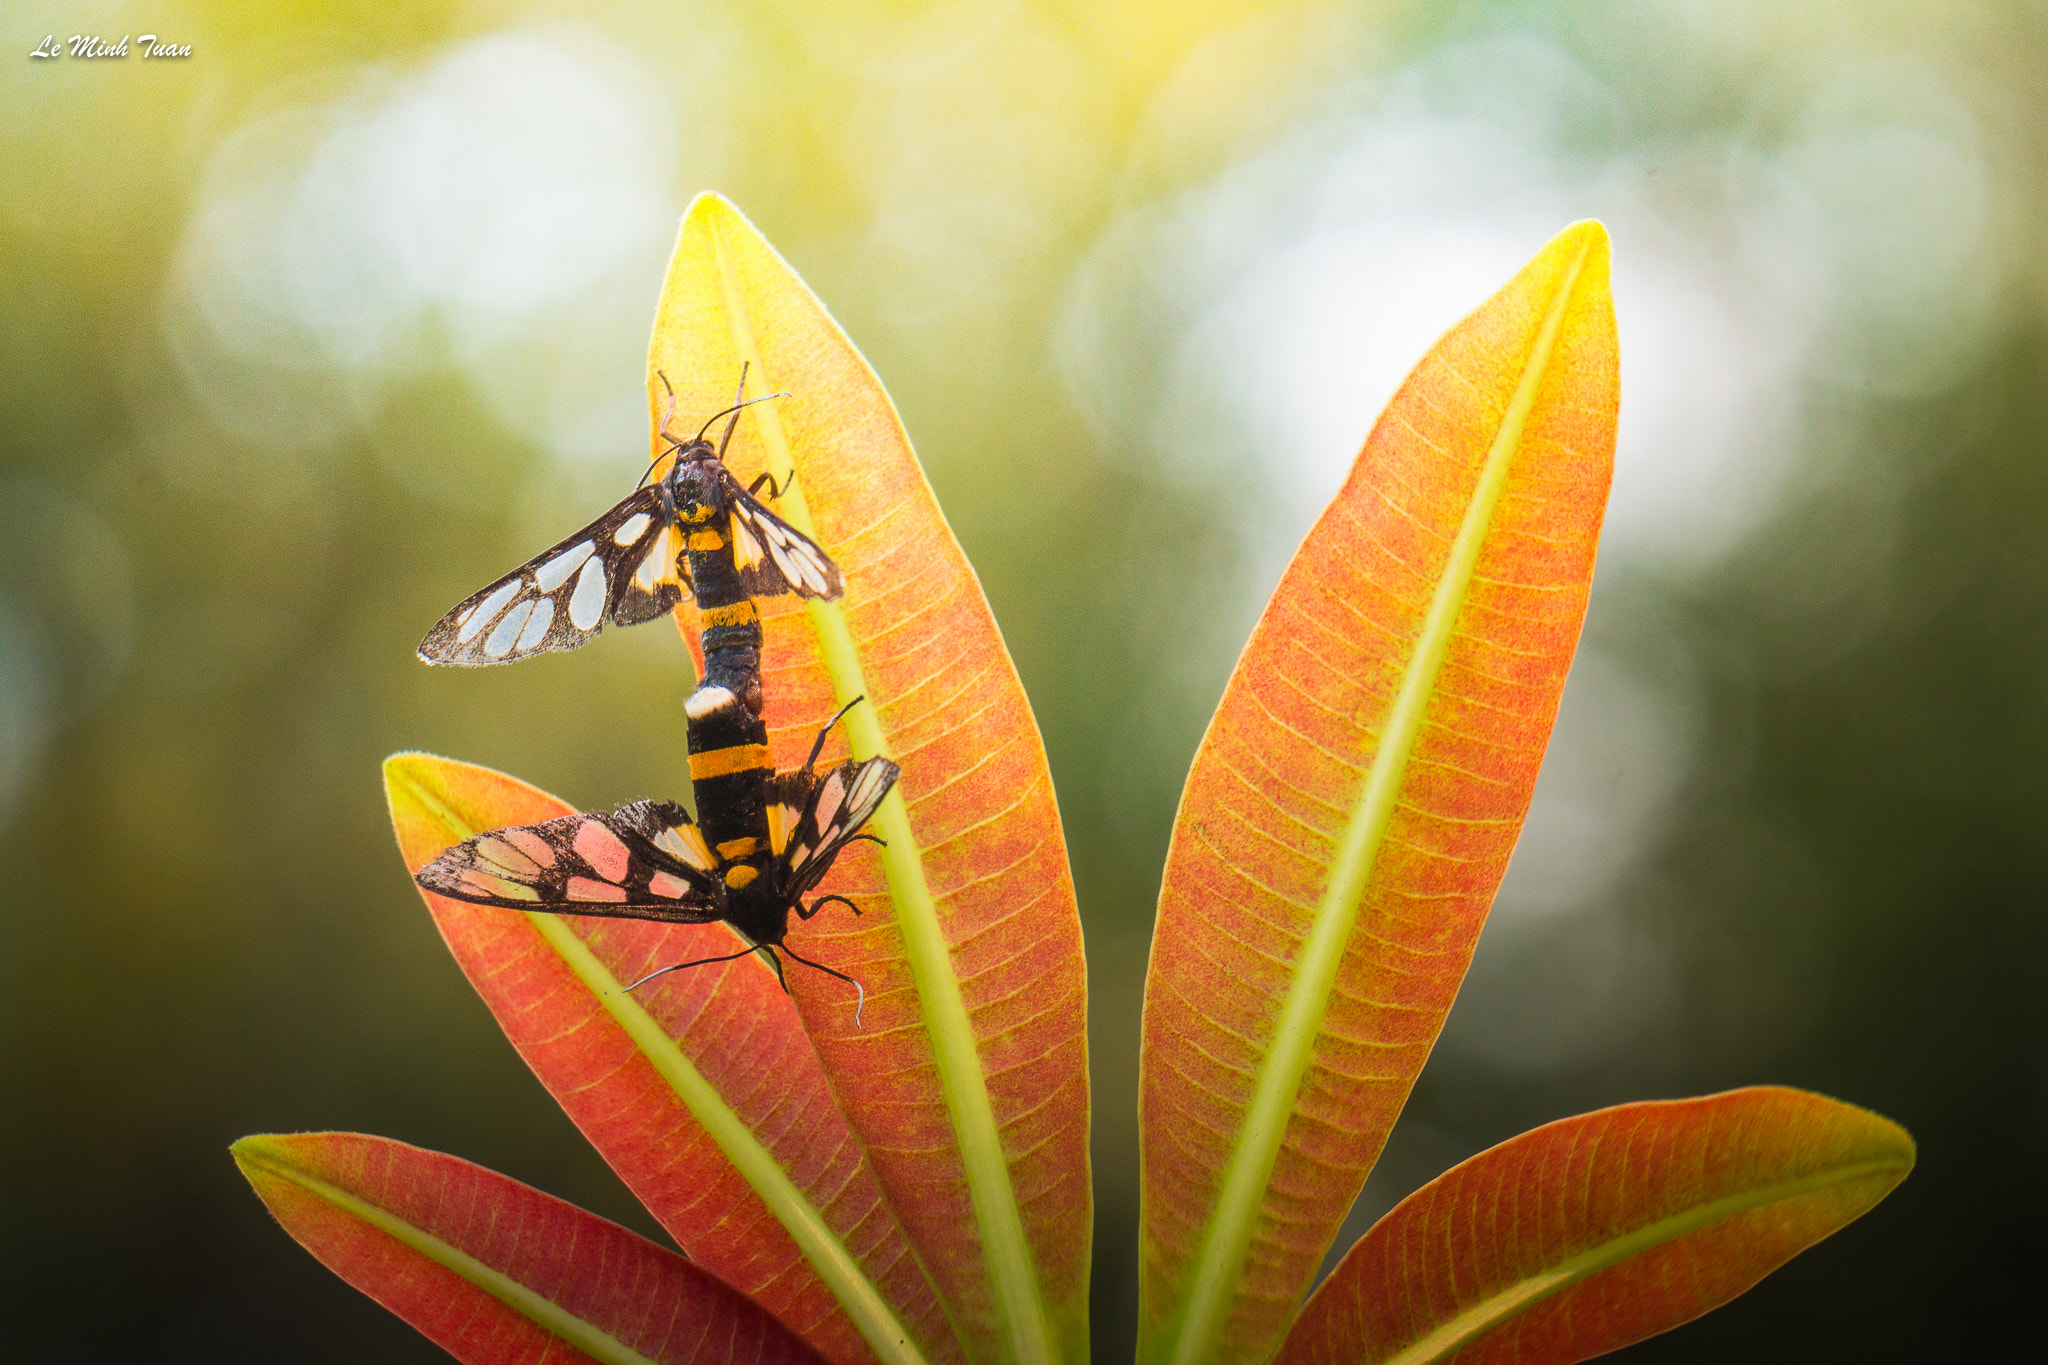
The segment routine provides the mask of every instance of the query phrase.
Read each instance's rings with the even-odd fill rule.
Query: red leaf
[[[620,987],[657,967],[733,950],[737,938],[725,928],[534,914],[460,902],[421,892],[451,950],[515,1046],[563,1108],[688,1254],[761,1303],[841,1365],[901,1358],[906,1335],[929,1361],[958,1360],[959,1347],[830,1094],[811,1044],[769,970],[753,958],[670,974],[628,996]],[[482,830],[568,814],[567,804],[500,773],[419,753],[387,759],[385,784],[407,868],[417,870],[443,848]]]
[[[239,1167],[286,1230],[326,1265],[463,1361],[500,1365],[540,1361],[663,1362],[667,1365],[819,1365],[821,1357],[771,1315],[710,1273],[616,1225],[483,1167],[386,1139],[343,1133],[245,1137],[232,1148]]]
[[[1339,493],[1294,558],[1239,662],[1189,775],[1168,858],[1147,989],[1141,1099],[1143,1157],[1140,1361],[1182,1365],[1266,1359],[1377,1156],[1450,1007],[1522,823],[1583,619],[1611,468],[1617,406],[1616,349],[1604,230],[1589,222],[1563,231],[1506,287],[1436,344],[1392,399]]]
[[[1879,1116],[1814,1094],[1757,1087],[1699,1099],[1620,1106],[1546,1125],[1479,1154],[1410,1196],[1365,1234],[1306,1304],[1280,1351],[1275,1365],[1415,1365],[1456,1355],[1462,1365],[1567,1365],[1676,1327],[1735,1297],[1793,1256],[1865,1213],[1906,1176],[1916,1153],[1905,1131]]]

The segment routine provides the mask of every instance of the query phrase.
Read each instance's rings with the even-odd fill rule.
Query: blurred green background
[[[1612,229],[1625,367],[1620,466],[1589,627],[1528,828],[1454,1018],[1346,1235],[1450,1163],[1530,1125],[1606,1103],[1777,1081],[1837,1094],[1907,1123],[1922,1145],[1920,1170],[1874,1214],[1703,1323],[1634,1349],[1638,1361],[2009,1358],[2034,1348],[2048,1185],[2048,308],[2047,5],[2019,3],[1266,4],[546,4],[48,5],[10,7],[0,71],[0,858],[0,1354],[20,1360],[430,1360],[438,1352],[293,1247],[248,1193],[224,1149],[252,1130],[359,1128],[467,1156],[660,1236],[518,1062],[443,950],[391,847],[376,764],[415,746],[507,768],[586,806],[675,791],[682,780],[683,646],[659,625],[513,669],[430,672],[412,646],[443,609],[620,497],[644,458],[644,341],[678,213],[700,188],[728,193],[811,281],[883,375],[994,605],[1046,733],[1086,919],[1093,991],[1099,1359],[1127,1359],[1133,1314],[1135,1040],[1148,924],[1181,775],[1269,586],[1407,365],[1565,222],[1597,215]],[[145,33],[192,46],[188,60],[31,60],[44,35]]]

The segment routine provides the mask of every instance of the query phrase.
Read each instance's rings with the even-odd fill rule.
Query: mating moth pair
[[[806,920],[834,901],[859,910],[841,895],[806,900],[848,843],[876,837],[860,832],[900,776],[889,759],[846,760],[820,775],[814,769],[827,735],[858,697],[822,729],[803,768],[777,774],[770,759],[760,676],[761,628],[754,598],[787,593],[832,601],[845,590],[840,569],[811,539],[778,517],[756,495],[780,496],[769,475],[743,487],[722,462],[744,401],[708,419],[693,438],[672,433],[673,397],[662,427],[668,466],[595,521],[459,604],[429,631],[418,651],[427,663],[476,666],[506,663],[587,643],[607,624],[632,625],[666,614],[690,592],[699,606],[705,674],[685,705],[696,820],[677,802],[649,801],[481,834],[445,850],[415,875],[420,885],[443,896],[520,910],[731,926],[747,943],[736,952],[663,968],[632,986],[673,970],[760,953],[782,975],[779,952],[863,989],[850,976],[798,955],[786,942],[791,912]],[[720,416],[732,418],[716,448],[704,434]]]

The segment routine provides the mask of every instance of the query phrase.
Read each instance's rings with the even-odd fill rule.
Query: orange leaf
[[[1304,1306],[1275,1365],[1420,1365],[1456,1354],[1462,1365],[1567,1365],[1679,1326],[1743,1292],[1791,1257],[1867,1212],[1906,1176],[1915,1161],[1915,1146],[1904,1131],[1881,1117],[1821,1096],[1780,1088],[1753,1088],[1692,1100],[1624,1105],[1546,1125],[1483,1152],[1411,1195],[1363,1236]]]
[[[452,952],[517,1049],[563,1108],[689,1256],[757,1300],[840,1365],[961,1358],[931,1286],[923,1276],[827,1089],[815,1054],[769,969],[753,958],[670,974],[629,995],[621,987],[660,966],[734,950],[735,936],[722,925],[691,926],[527,913],[458,901],[421,892]],[[386,786],[407,868],[417,870],[445,847],[482,830],[555,818],[571,807],[502,773],[421,754],[400,754],[386,761]]]
[[[243,1138],[232,1150],[240,1168],[286,1231],[342,1278],[383,1304],[462,1361],[490,1363],[584,1361],[681,1365],[820,1365],[820,1356],[774,1317],[708,1272],[622,1228],[483,1167],[386,1139],[341,1132]]]
[[[1593,222],[1563,231],[1503,290],[1438,342],[1395,395],[1337,496],[1294,558],[1239,662],[1189,775],[1168,858],[1148,981],[1143,1050],[1140,1360],[1154,1365],[1266,1359],[1383,1144],[1451,1004],[1523,820],[1581,626],[1611,469],[1618,396],[1606,233]]]
[[[792,484],[774,506],[836,559],[847,579],[845,598],[833,603],[764,602],[766,711],[778,766],[795,766],[838,705],[865,696],[831,746],[894,758],[904,775],[870,826],[888,845],[844,854],[827,889],[852,897],[865,915],[824,915],[799,929],[803,950],[865,983],[866,1029],[856,1031],[843,987],[814,973],[792,972],[792,986],[835,1093],[973,1356],[1035,1365],[1084,1356],[1090,1231],[1084,969],[1077,910],[1044,749],[1020,684],[974,575],[945,523],[880,382],[820,303],[732,205],[707,194],[692,204],[682,227],[650,344],[649,402],[657,419],[670,401],[658,370],[679,395],[678,412],[708,414],[730,403],[742,360],[749,364],[748,392],[790,395],[748,408],[728,462],[744,483],[765,467]]]

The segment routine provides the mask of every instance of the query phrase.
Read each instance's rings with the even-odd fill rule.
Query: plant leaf
[[[615,1224],[481,1166],[386,1139],[345,1132],[245,1137],[231,1149],[242,1172],[287,1232],[330,1268],[463,1361],[499,1363],[574,1360],[620,1365],[665,1362],[669,1365],[820,1365],[818,1353],[769,1313],[705,1270]]]
[[[1141,1363],[1191,1365],[1267,1358],[1382,1146],[1450,1006],[1524,817],[1583,618],[1612,461],[1618,395],[1606,232],[1590,221],[1564,230],[1500,292],[1433,346],[1382,414],[1344,486],[1293,559],[1240,660],[1192,766],[1170,848],[1148,978],[1141,1073]]]
[[[446,942],[511,1041],[566,1112],[689,1256],[765,1306],[834,1362],[904,1365],[960,1359],[959,1345],[827,1089],[814,1052],[769,969],[754,958],[672,973],[628,995],[621,986],[658,967],[733,950],[737,938],[722,925],[690,926],[529,913],[456,901],[421,891]],[[499,772],[421,754],[399,754],[385,763],[386,788],[405,864],[415,871],[445,847],[482,830],[555,818],[571,807]]]
[[[1547,1124],[1471,1158],[1406,1199],[1367,1232],[1305,1304],[1275,1365],[1420,1365],[1456,1354],[1461,1364],[1562,1365],[1605,1353],[1692,1320],[1743,1292],[1793,1256],[1864,1214],[1904,1179],[1916,1160],[1911,1137],[1888,1120],[1821,1095],[1763,1086],[1690,1100],[1624,1105]]]
[[[844,730],[856,756],[889,755],[903,777],[870,826],[888,845],[844,854],[828,888],[856,900],[865,915],[826,914],[799,929],[801,950],[863,981],[868,992],[865,1030],[855,1030],[842,986],[814,973],[792,973],[792,988],[840,1103],[974,1358],[1037,1365],[1084,1358],[1090,1232],[1084,967],[1078,914],[1043,743],[979,585],[944,520],[881,383],[813,294],[730,203],[709,194],[694,202],[683,223],[650,345],[649,397],[657,420],[676,391],[679,412],[709,413],[729,405],[744,360],[750,392],[790,395],[747,408],[728,462],[744,482],[765,467],[787,488],[774,509],[816,539],[843,569],[848,589],[840,602],[764,601],[763,676],[777,765],[800,764],[820,724],[859,695]]]

